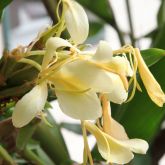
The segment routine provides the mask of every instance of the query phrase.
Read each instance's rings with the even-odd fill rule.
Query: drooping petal
[[[62,111],[67,115],[73,118],[83,120],[94,120],[100,117],[102,114],[100,101],[98,97],[95,92],[91,91],[79,93],[73,92],[65,92],[56,90],[56,97],[57,95],[59,105]]]
[[[118,75],[104,70],[104,69],[98,67],[94,64],[92,64],[88,61],[77,60],[77,61],[72,62],[67,64],[60,70],[61,74],[62,75],[66,75],[69,77],[75,77],[78,81],[79,79],[80,84],[84,84],[87,88],[90,88],[96,91],[96,92],[100,92],[105,93],[112,92],[113,88],[117,85],[115,84],[119,77]],[[77,83],[77,80],[76,82],[72,81],[71,83]]]
[[[146,89],[148,94],[153,102],[159,106],[162,107],[165,102],[165,95],[160,86],[152,74],[149,70],[142,57],[140,53],[139,49],[135,49],[136,56],[138,61],[138,67],[140,74],[140,76]]]
[[[12,121],[14,126],[19,128],[24,126],[28,124],[37,114],[38,113],[43,109],[46,102],[48,93],[47,88],[47,86],[45,82],[34,87],[30,92],[26,94],[19,100],[15,106],[12,117]]]
[[[112,91],[113,92],[111,92],[107,94],[106,95],[109,101],[111,101],[118,104],[121,104],[126,101],[127,97],[128,97],[128,93],[125,89],[123,83],[120,78],[119,75],[118,78],[117,76],[115,80],[114,78],[114,87]]]
[[[110,130],[109,135],[118,140],[127,140],[128,138],[128,137],[123,126],[112,118],[111,117]]]
[[[104,134],[107,139],[108,143],[109,143],[110,151],[110,156],[108,161],[113,163],[120,164],[125,164],[129,162],[133,159],[134,155],[133,154],[129,148],[127,148],[123,145],[117,140],[106,134]]]
[[[107,140],[102,132],[103,131],[101,131],[93,124],[89,122],[85,121],[85,126],[88,131],[94,135],[97,141],[98,149],[103,158],[106,158],[104,159],[109,160],[110,154],[110,148]]]
[[[43,69],[48,65],[52,58],[55,54],[55,52],[58,48],[63,47],[73,47],[68,41],[58,37],[52,37],[48,39],[46,43],[46,55],[45,53],[44,58],[42,63],[42,67]],[[76,49],[75,47],[74,49]]]
[[[130,150],[123,146],[115,140],[115,139],[104,133],[95,125],[89,122],[86,122],[85,127],[86,125],[87,130],[95,136],[97,141],[98,147],[98,149],[103,158],[108,162],[120,164],[125,164],[132,160],[134,156]],[[108,145],[107,143],[108,141]]]
[[[131,139],[122,141],[121,142],[124,146],[128,148],[132,151],[139,154],[146,154],[147,150],[148,150],[149,146],[147,142],[141,139]]]
[[[73,0],[63,0],[65,9],[65,20],[67,29],[71,37],[76,44],[80,44],[84,42],[87,38],[89,30],[89,24],[87,16],[84,10],[80,4]]]
[[[100,41],[95,54],[93,55],[92,59],[97,61],[98,62],[108,62],[112,59],[113,53],[112,49],[109,44],[108,42],[104,41]]]

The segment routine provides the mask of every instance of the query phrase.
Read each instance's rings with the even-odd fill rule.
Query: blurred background
[[[107,40],[111,45],[113,49],[119,49],[122,45],[127,44],[131,44],[140,48],[141,49],[146,49],[152,46],[156,47],[161,48],[165,48],[165,42],[163,47],[155,36],[158,35],[158,28],[161,23],[165,20],[165,7],[163,6],[164,0],[110,0],[110,2],[99,0],[95,3],[94,1],[89,0],[80,0],[80,2],[85,8],[87,12],[90,22],[90,32],[89,37],[86,43],[97,45],[99,40]],[[57,20],[55,16],[55,10],[57,1],[51,0],[14,0],[5,10],[2,22],[0,26],[0,48],[1,54],[4,47],[9,50],[11,50],[16,47],[20,45],[27,45],[37,37],[37,35],[50,25],[54,24]],[[82,162],[83,141],[82,136],[75,133],[65,128],[66,123],[74,123],[78,124],[80,123],[66,116],[61,112],[59,107],[57,101],[52,102],[53,109],[49,110],[58,124],[64,125],[64,128],[62,128],[62,133],[69,151],[71,158],[72,159],[78,162]],[[159,140],[155,142],[157,147],[162,146],[155,151],[161,150],[161,153],[155,159],[159,159],[159,165],[165,165],[165,157],[163,153],[165,149],[162,139],[165,137],[165,133],[161,132],[158,136]],[[95,138],[89,135],[89,143],[91,148],[93,148],[95,144]],[[162,130],[165,126],[165,124],[161,124]],[[158,19],[158,15],[161,15],[161,20]],[[151,164],[156,165],[157,163],[152,162]],[[164,8],[160,11],[162,5]]]

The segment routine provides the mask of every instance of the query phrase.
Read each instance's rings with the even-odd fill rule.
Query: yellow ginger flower
[[[111,114],[109,102],[105,96],[106,95],[102,95],[101,98],[102,105],[103,109],[103,128],[99,128],[94,124],[90,122],[86,121],[84,121],[84,125],[87,130],[94,135],[97,141],[98,149],[103,158],[107,161],[107,163],[125,164],[131,161],[134,157],[133,153],[145,154],[148,149],[148,143],[145,141],[141,139],[129,139],[122,125],[120,124],[111,117]]]
[[[96,93],[105,93],[109,96],[110,100],[120,104],[127,99],[127,91],[119,75],[119,71],[115,72],[115,68],[125,67],[125,71],[122,70],[123,77],[127,76],[128,68],[131,73],[131,69],[127,60],[121,57],[119,64],[117,62],[117,57],[111,57],[112,51],[108,43],[102,41],[99,45],[96,53],[92,54],[89,51],[88,53],[78,50],[69,44],[71,43],[66,43],[66,40],[56,37],[49,39],[46,44],[48,49],[47,53],[52,55],[55,54],[62,53],[66,60],[70,59],[70,61],[63,64],[63,66],[56,70],[54,69],[56,64],[51,66],[40,74],[41,79],[46,76],[49,81],[55,86],[55,91],[62,111],[66,114],[74,118],[84,120],[92,119],[96,119],[101,116],[101,107],[100,102]],[[105,55],[108,62],[113,61],[115,62],[114,68],[110,69],[111,64],[103,63],[100,60],[102,54],[103,61],[105,61]],[[59,45],[64,47],[71,47],[71,51],[56,51]],[[126,83],[127,85],[127,79],[125,79]],[[122,64],[122,59],[123,61],[124,64]],[[86,107],[84,111],[84,106]]]

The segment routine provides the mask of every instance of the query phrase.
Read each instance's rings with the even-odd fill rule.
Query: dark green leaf
[[[161,4],[158,12],[157,19],[158,25],[159,27],[163,25],[165,22],[165,0],[161,0]]]
[[[103,24],[102,24],[98,22],[90,22],[89,35],[88,37],[91,37],[95,35],[103,28]]]
[[[4,9],[8,4],[12,2],[12,0],[0,0],[0,19],[1,21],[2,14]]]
[[[154,64],[159,61],[159,60],[165,56],[165,50],[161,49],[153,48],[149,48],[151,49],[143,50],[141,51],[141,55],[142,53],[143,58],[145,61],[148,67],[149,66],[150,66]]]
[[[165,49],[165,43],[164,45],[165,41],[165,36],[164,38],[165,34],[165,22],[159,29],[158,34],[154,40],[153,39],[152,47],[158,48]]]

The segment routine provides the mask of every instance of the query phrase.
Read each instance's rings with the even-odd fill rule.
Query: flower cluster
[[[108,42],[104,41],[100,41],[97,47],[96,51],[87,51],[80,49],[80,45],[85,41],[88,35],[89,25],[87,16],[83,8],[74,0],[62,0],[63,9],[61,18],[59,18],[59,23],[58,30],[54,37],[50,37],[47,41],[45,45],[44,55],[42,65],[37,64],[33,61],[27,61],[26,57],[19,61],[31,63],[39,69],[39,73],[36,82],[36,86],[28,93],[23,96],[16,104],[12,117],[13,125],[19,128],[26,125],[36,116],[42,114],[48,95],[48,87],[55,91],[61,110],[67,115],[71,117],[82,121],[83,130],[87,130],[96,137],[99,151],[103,158],[108,162],[120,164],[128,163],[133,157],[133,152],[143,154],[145,154],[148,148],[148,145],[146,141],[139,139],[129,139],[123,127],[111,117],[111,111],[109,102],[120,104],[131,100],[134,95],[136,89],[141,90],[140,86],[137,81],[136,75],[138,71],[150,98],[151,98],[154,103],[161,107],[165,101],[165,96],[159,85],[149,70],[141,56],[139,49],[131,46],[127,45],[118,50],[113,51]],[[61,33],[66,27],[71,37],[69,40],[65,40],[59,37]],[[90,155],[87,143],[85,143],[85,149],[88,156],[90,157]],[[96,120],[98,124],[94,124],[90,120]],[[131,89],[131,91],[128,99],[128,90]],[[102,119],[100,124],[99,118]],[[84,139],[86,138],[84,132]]]

